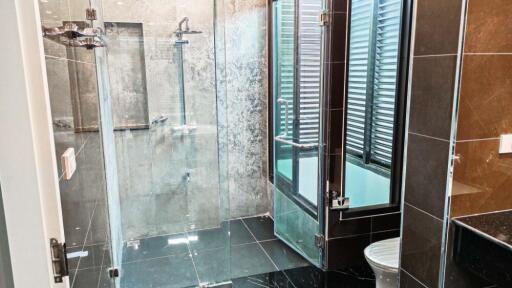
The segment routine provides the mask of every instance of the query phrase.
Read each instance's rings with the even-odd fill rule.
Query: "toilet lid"
[[[376,265],[383,268],[394,269],[398,269],[399,255],[399,251],[400,239],[398,236],[397,238],[393,238],[376,242],[372,244],[365,248],[364,253],[367,259],[372,262]]]

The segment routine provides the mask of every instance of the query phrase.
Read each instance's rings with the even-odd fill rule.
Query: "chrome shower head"
[[[178,22],[178,26],[174,33],[176,36],[178,40],[182,40],[183,35],[186,34],[198,34],[202,33],[202,31],[198,31],[190,30],[189,23],[189,19],[188,17],[184,17],[183,19]],[[185,27],[182,26],[185,24]]]

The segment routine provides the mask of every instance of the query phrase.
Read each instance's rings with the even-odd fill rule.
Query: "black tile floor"
[[[232,279],[261,274],[299,267],[305,267],[311,265],[306,260],[274,236],[272,219],[267,216],[260,216],[251,218],[237,219],[224,223],[218,228],[149,238],[128,242],[124,250],[121,281],[121,288],[150,287],[196,287],[201,285],[226,282]]]
[[[355,287],[368,288],[376,287],[372,272],[352,270],[333,272],[324,272],[314,267],[298,254],[273,235],[273,220],[266,216],[232,220],[218,228],[143,239],[127,243],[124,249],[120,288],[142,288],[151,287],[172,288],[199,287],[240,288],[310,288],[314,287],[333,288]],[[73,288],[91,288],[95,287],[110,288],[114,286],[105,269],[96,266],[103,247],[91,247],[88,258],[80,258],[82,269],[73,270],[70,279],[74,279]],[[76,263],[71,262],[69,266],[73,267]],[[105,257],[101,262],[105,265]]]

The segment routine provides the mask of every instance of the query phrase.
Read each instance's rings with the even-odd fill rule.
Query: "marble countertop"
[[[468,229],[472,230],[483,237],[488,239],[505,248],[512,250],[512,210],[503,211],[462,217],[453,219],[455,223]]]

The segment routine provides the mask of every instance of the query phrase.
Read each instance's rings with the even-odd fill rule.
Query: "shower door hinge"
[[[116,267],[112,267],[108,269],[109,277],[112,278],[118,278],[120,273],[119,274],[119,269]]]
[[[323,249],[325,248],[325,239],[324,235],[318,234],[316,234],[315,237],[315,244],[318,248]]]
[[[59,243],[57,239],[51,237],[50,242],[50,246],[52,265],[53,269],[54,283],[63,283],[63,277],[67,276],[69,275],[69,271],[67,259],[66,244],[64,243]]]
[[[342,193],[338,191],[332,190],[328,193],[330,194],[329,198],[330,202],[329,205],[330,210],[345,210],[349,209],[350,203],[350,198],[348,197],[343,197]]]
[[[320,13],[318,19],[320,27],[321,26],[327,26],[329,23],[329,12],[326,10],[325,10]]]
[[[86,18],[87,20],[91,20],[92,21],[97,20],[97,10],[93,8],[87,8],[86,11]]]

